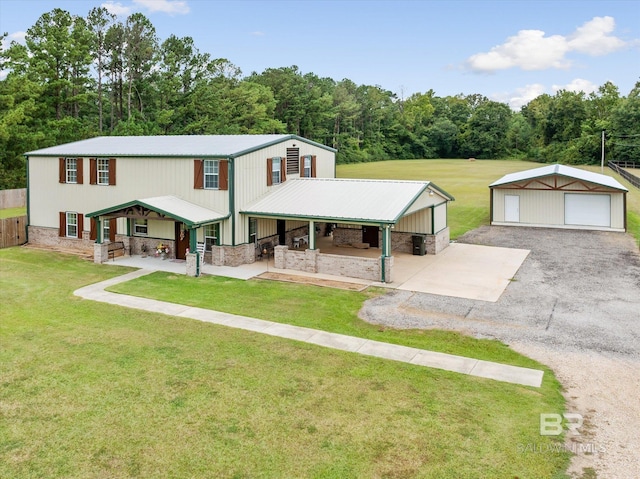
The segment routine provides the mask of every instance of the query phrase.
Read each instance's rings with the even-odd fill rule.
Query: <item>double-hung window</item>
[[[204,189],[219,189],[219,160],[204,160]]]
[[[135,219],[134,222],[133,229],[134,235],[141,236],[147,236],[148,234],[148,224],[146,219]]]
[[[279,157],[274,157],[272,160],[272,183],[273,185],[280,184],[281,182],[281,175],[282,159]]]
[[[66,212],[66,236],[70,238],[78,238],[78,213],[72,212]]]
[[[77,158],[66,158],[65,162],[66,178],[66,183],[77,183],[78,177]]]
[[[249,221],[249,243],[257,244],[257,219],[255,218],[250,218]]]
[[[220,243],[219,239],[220,235],[220,223],[215,223],[213,224],[209,224],[204,227],[205,245],[205,251],[211,251],[211,247],[215,245],[219,245]]]
[[[309,155],[305,156],[304,155],[303,164],[303,177],[308,178],[312,177],[312,157]]]
[[[100,158],[97,160],[98,178],[98,185],[109,185],[109,159],[104,159]]]

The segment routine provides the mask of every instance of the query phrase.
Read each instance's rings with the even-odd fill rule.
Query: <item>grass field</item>
[[[26,215],[26,207],[19,207],[15,208],[8,208],[0,209],[0,219],[9,218],[25,215]]]
[[[395,160],[379,162],[337,165],[337,176],[344,178],[361,178],[423,180],[431,181],[455,197],[455,201],[449,204],[449,223],[452,240],[468,231],[484,224],[489,224],[490,217],[489,206],[490,199],[488,185],[506,174],[544,166],[539,163],[524,161],[490,160]],[[615,178],[629,190],[627,197],[628,205],[628,230],[640,243],[640,191],[610,169],[605,169],[604,173]],[[600,173],[600,166],[583,166],[584,169]]]
[[[0,327],[0,478],[230,477],[314,477],[318,478],[401,477],[445,478],[562,477],[569,458],[555,438],[539,435],[539,413],[563,412],[564,403],[557,380],[547,371],[541,388],[530,388],[362,356],[180,318],[148,313],[79,299],[71,294],[74,289],[125,272],[117,267],[96,265],[71,256],[16,248],[0,250],[0,283],[3,293]],[[280,309],[307,322],[329,313],[333,323],[351,331],[372,329],[358,324],[355,313],[366,294],[274,282],[264,294],[265,283],[259,282],[260,302],[253,282],[223,283],[154,274],[152,288],[192,293],[189,301],[206,301],[208,291],[212,307],[250,308],[257,316],[285,320]],[[515,363],[536,365],[494,342],[441,336],[438,341],[456,343],[455,350],[506,358]],[[428,333],[388,333],[399,342],[429,344]]]

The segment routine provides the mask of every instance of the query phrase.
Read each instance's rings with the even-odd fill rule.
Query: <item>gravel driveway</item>
[[[531,252],[499,300],[495,303],[395,290],[366,302],[360,314],[364,320],[397,328],[432,328],[457,330],[476,337],[499,339],[524,354],[550,366],[563,383],[568,403],[568,412],[579,412],[592,427],[580,437],[596,450],[596,454],[583,454],[578,450],[571,471],[577,474],[589,467],[596,469],[599,478],[637,478],[640,465],[640,257],[637,244],[630,235],[618,233],[512,227],[485,226],[469,232],[456,241],[465,243],[529,249]]]

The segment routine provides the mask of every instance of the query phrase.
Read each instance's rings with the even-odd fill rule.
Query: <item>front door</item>
[[[176,259],[186,259],[186,252],[189,247],[190,242],[190,238],[189,229],[183,223],[177,222],[175,224],[175,240],[176,248],[175,255]]]
[[[277,230],[279,245],[286,245],[286,220],[277,220]]]
[[[505,209],[504,216],[504,222],[520,222],[519,201],[519,196],[515,195],[504,195],[504,205]]]
[[[379,248],[379,228],[376,226],[362,226],[362,243],[368,243],[370,247],[375,248]]]

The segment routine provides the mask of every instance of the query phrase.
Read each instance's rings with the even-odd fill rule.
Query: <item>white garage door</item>
[[[572,225],[610,227],[611,223],[611,205],[610,207],[611,200],[610,195],[576,194],[565,194],[565,224]]]

